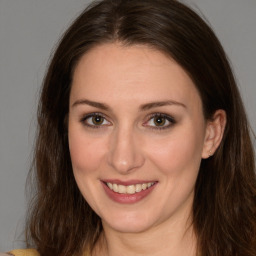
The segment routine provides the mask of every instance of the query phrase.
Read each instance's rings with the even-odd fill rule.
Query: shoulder
[[[11,256],[9,255],[14,256],[40,256],[40,254],[34,249],[23,249],[19,250],[13,250],[7,253],[1,253],[0,251],[0,256]],[[91,255],[87,252],[85,252],[83,256],[88,256]]]
[[[11,251],[6,254],[1,255],[0,253],[0,256],[6,256],[10,255],[19,256],[40,256],[38,252],[34,249],[23,249],[19,250],[15,250]]]

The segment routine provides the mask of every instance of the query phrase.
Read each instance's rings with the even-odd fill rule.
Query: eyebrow
[[[165,106],[172,105],[180,106],[184,108],[186,108],[186,105],[180,102],[175,101],[171,100],[167,100],[165,101],[160,101],[147,103],[140,106],[140,111],[144,111],[152,109],[152,108]],[[73,107],[80,105],[87,105],[101,109],[106,111],[110,110],[110,107],[107,105],[103,103],[93,101],[86,99],[80,99],[82,100],[78,100],[73,103],[72,106]]]
[[[73,103],[72,106],[73,107],[80,105],[87,105],[98,108],[103,110],[107,110],[106,111],[110,109],[106,104],[101,103],[93,101],[92,101],[85,99],[80,99],[82,100],[78,100]]]
[[[184,108],[186,108],[186,105],[180,102],[179,102],[172,100],[166,100],[168,101],[163,101],[147,103],[142,105],[140,108],[141,111],[145,111],[150,109],[152,108],[164,106],[173,105],[180,106]]]

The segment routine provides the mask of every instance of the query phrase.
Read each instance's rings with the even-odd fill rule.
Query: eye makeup
[[[156,130],[162,130],[170,128],[176,123],[176,120],[171,116],[167,114],[158,112],[160,113],[153,113],[146,117],[147,121],[142,124],[145,127]],[[102,128],[112,125],[112,124],[104,114],[97,112],[93,112],[83,116],[80,120],[81,123],[85,126],[89,128],[95,129]]]
[[[171,128],[176,122],[176,120],[171,116],[167,114],[161,113],[153,113],[152,115],[151,113],[148,119],[143,125],[144,126],[148,127],[152,129],[161,130]]]

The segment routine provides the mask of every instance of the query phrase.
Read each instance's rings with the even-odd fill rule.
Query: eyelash
[[[83,116],[81,120],[82,124],[90,128],[94,129],[103,128],[103,126],[107,126],[105,125],[100,124],[98,125],[93,125],[88,123],[88,119],[95,117],[98,117],[103,118],[104,121],[102,122],[107,121],[109,123],[110,123],[105,116],[106,115],[104,115],[101,113],[91,113],[87,115],[84,116],[84,118]]]
[[[143,126],[149,127],[151,129],[158,130],[162,130],[170,128],[170,127],[176,123],[175,119],[172,117],[166,114],[160,113],[153,113],[148,117],[146,122],[143,123]],[[103,128],[105,126],[109,126],[109,124],[102,124],[97,125],[89,124],[88,121],[90,118],[97,117],[103,118],[103,123],[106,121],[109,123],[110,123],[105,116],[101,113],[91,113],[87,115],[86,115],[80,119],[81,123],[86,126],[93,129]],[[147,125],[148,122],[154,119],[155,118],[163,118],[165,123],[167,121],[170,123],[167,125],[166,126],[164,122],[164,126],[157,126]]]
[[[144,124],[143,122],[143,125],[149,127],[150,129],[159,130],[164,130],[169,128],[175,124],[176,122],[176,120],[172,117],[166,114],[160,113],[154,113],[150,115],[148,119]],[[163,118],[165,122],[167,121],[170,123],[167,125],[162,126],[158,126],[144,125],[147,123],[152,120],[152,122],[154,118]]]

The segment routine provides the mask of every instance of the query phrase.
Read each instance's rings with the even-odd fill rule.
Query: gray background
[[[25,182],[31,159],[31,153],[34,141],[35,121],[36,108],[40,85],[47,65],[50,54],[56,42],[65,29],[76,16],[90,1],[76,0],[0,0],[0,161],[1,165],[0,176],[0,251],[5,251],[14,248],[20,248],[24,247],[22,230],[24,225],[24,220],[26,204],[25,195]],[[256,0],[184,0],[188,4],[194,7],[197,11],[202,12],[214,29],[221,41],[232,63],[248,113],[253,130],[256,131],[256,87],[255,83],[256,77]]]

